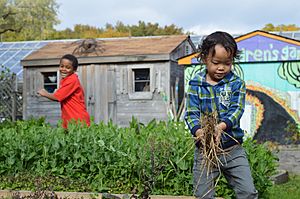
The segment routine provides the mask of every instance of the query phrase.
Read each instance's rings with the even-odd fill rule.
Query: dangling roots
[[[197,142],[199,142],[202,155],[203,155],[203,162],[204,160],[203,166],[207,168],[207,177],[214,167],[215,168],[220,169],[220,165],[223,165],[217,155],[224,154],[224,150],[220,147],[221,139],[216,140],[216,137],[218,132],[216,132],[216,127],[218,123],[218,116],[217,112],[213,112],[211,113],[204,113],[200,120],[201,125],[203,130],[203,134],[201,137],[197,138]],[[221,136],[218,137],[221,138]]]
[[[216,127],[219,123],[218,118],[218,114],[217,112],[214,112],[210,113],[204,113],[200,119],[200,123],[202,127],[203,133],[201,136],[196,138],[196,141],[199,142],[200,148],[200,153],[202,154],[203,158],[202,168],[201,170],[204,171],[203,167],[204,168],[206,168],[207,171],[206,176],[208,177],[212,170],[216,168],[220,173],[221,171],[221,167],[223,164],[219,157],[223,156],[225,161],[226,161],[226,157],[227,151],[221,148],[221,136],[217,136],[218,132],[219,133]],[[206,193],[203,197],[216,187],[221,176],[220,174],[214,183],[214,187]],[[227,133],[223,131],[222,130],[222,134],[225,134],[238,143],[240,143],[238,141]],[[202,172],[201,175],[205,174]],[[218,137],[220,139],[215,139]],[[202,178],[200,176],[199,180]],[[199,184],[199,182],[198,183],[197,187]]]

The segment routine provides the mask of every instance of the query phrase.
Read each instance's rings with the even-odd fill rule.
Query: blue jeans
[[[253,180],[250,169],[248,160],[245,151],[241,145],[237,145],[227,151],[226,155],[219,155],[219,158],[223,165],[220,164],[220,170],[216,168],[212,168],[208,174],[207,169],[203,165],[203,158],[200,149],[196,147],[194,157],[193,175],[194,187],[194,193],[197,198],[206,198],[204,199],[214,198],[215,191],[214,188],[216,179],[221,175],[220,171],[223,173],[229,184],[234,190],[236,195],[237,199],[258,199],[258,193],[254,186]]]

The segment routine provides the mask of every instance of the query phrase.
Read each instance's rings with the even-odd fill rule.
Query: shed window
[[[132,69],[133,73],[134,81],[133,87],[134,85],[133,91],[136,92],[150,92],[150,69],[148,68],[143,68],[141,69]]]
[[[138,65],[128,66],[128,91],[129,99],[132,100],[150,100],[153,98],[153,94],[155,90],[154,86],[155,86],[154,80],[155,80],[154,76],[154,72],[153,65],[151,64],[142,64]]]
[[[44,89],[48,91],[50,93],[55,93],[53,92],[57,89],[58,85],[58,81],[57,81],[58,79],[57,72],[42,72],[43,77]]]

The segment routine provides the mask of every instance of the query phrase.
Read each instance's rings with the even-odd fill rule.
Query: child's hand
[[[49,93],[44,89],[42,89],[38,91],[38,94],[42,96],[45,96]]]
[[[50,93],[46,90],[44,89],[42,89],[38,91],[38,94],[49,99],[54,101],[58,101],[56,97],[55,98],[54,94]]]
[[[204,135],[204,130],[202,129],[198,129],[195,134],[196,138],[196,140],[200,140]]]
[[[227,127],[226,123],[224,122],[219,123],[217,126],[216,124],[215,131],[215,137],[214,135],[215,139],[215,142],[220,143],[221,141],[221,136],[223,132],[224,134],[224,132]]]
[[[216,143],[220,143],[221,137],[223,131],[218,124],[217,126],[216,124],[215,128],[215,132],[214,136],[215,140]]]

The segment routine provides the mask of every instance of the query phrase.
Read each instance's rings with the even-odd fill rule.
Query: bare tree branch
[[[6,18],[12,15],[16,15],[18,13],[13,12],[10,10],[9,9],[8,13],[5,14],[0,17],[5,20],[6,19],[8,19]]]

